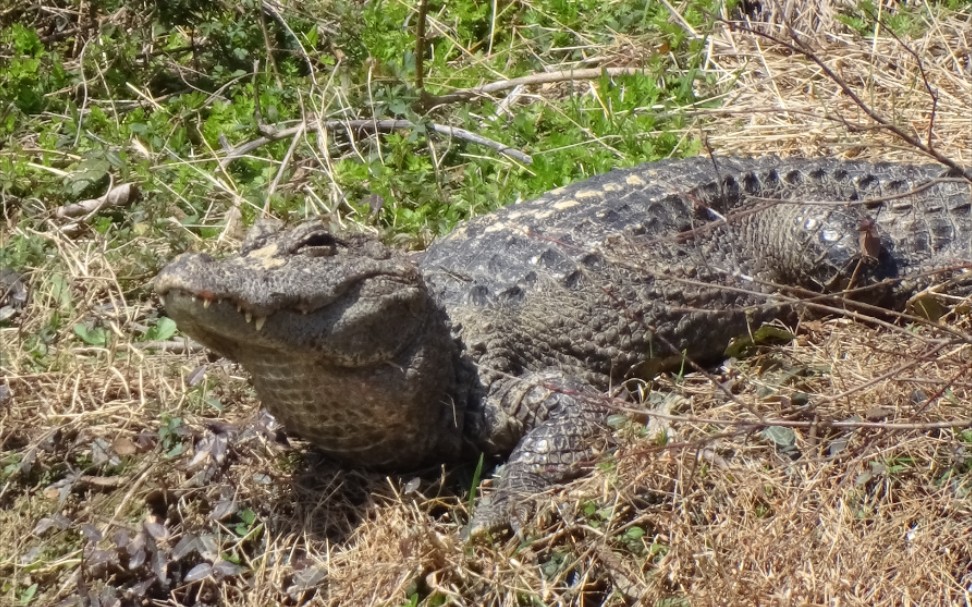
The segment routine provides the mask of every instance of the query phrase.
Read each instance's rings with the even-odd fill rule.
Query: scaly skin
[[[285,230],[257,230],[238,255],[219,262],[198,253],[180,256],[162,271],[154,285],[182,331],[247,368],[262,402],[289,429],[346,463],[388,469],[404,469],[486,453],[510,459],[491,499],[478,508],[470,527],[473,532],[507,524],[522,511],[516,499],[578,474],[610,445],[605,391],[631,377],[643,377],[691,358],[701,362],[719,359],[729,341],[772,319],[790,320],[794,312],[792,293],[814,292],[881,307],[900,308],[913,292],[951,276],[972,259],[972,187],[939,167],[810,160],[700,158],[656,163],[605,174],[468,222],[430,247],[419,261],[361,237],[338,237],[317,221]]]

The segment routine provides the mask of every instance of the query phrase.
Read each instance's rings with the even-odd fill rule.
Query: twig
[[[287,32],[300,51],[300,55],[307,67],[308,75],[315,86],[318,84],[315,75],[314,64],[307,51],[300,39],[290,26],[279,10],[281,7],[276,3],[265,0],[261,3],[263,12],[268,15],[277,22],[279,26]]]
[[[253,83],[254,93],[253,97],[254,101],[254,108],[253,113],[258,133],[266,137],[273,137],[277,134],[277,129],[275,125],[270,125],[264,122],[261,105],[261,92],[259,75],[260,71],[260,60],[256,59],[253,63]]]
[[[417,123],[407,120],[388,119],[384,120],[340,120],[318,121],[318,126],[324,129],[334,130],[339,129],[378,132],[386,132],[424,127],[437,133],[484,146],[521,163],[528,165],[532,163],[532,158],[523,152],[464,129],[433,123]],[[222,169],[235,160],[266,144],[293,136],[304,131],[307,123],[302,123],[297,126],[284,129],[265,129],[262,136],[254,140],[229,149],[219,163]]]
[[[266,51],[268,70],[268,75],[271,71],[276,77],[278,86],[280,86],[279,71],[274,57],[273,50],[274,45],[271,43],[266,23],[267,15],[266,9],[259,12],[259,18],[258,20],[264,41],[264,48]],[[256,78],[258,70],[254,68],[254,78]],[[253,62],[256,64],[260,61],[258,59]]]
[[[684,423],[691,423],[730,428],[735,428],[749,431],[773,426],[793,428],[806,428],[817,427],[850,429],[925,430],[963,428],[972,427],[972,418],[932,422],[874,422],[858,420],[829,420],[825,419],[803,420],[781,419],[749,419],[745,420],[713,418],[662,413],[633,407],[628,403],[622,402],[615,407],[620,412],[639,417],[649,417]]]
[[[431,96],[424,91],[420,45],[424,45],[424,25],[420,25],[417,32],[416,49],[416,86],[421,92],[424,106],[428,107],[461,101],[518,87],[575,80],[588,80],[598,78],[604,75],[611,77],[643,73],[643,68],[629,67],[595,68],[535,74],[486,84],[478,87],[456,91],[445,95]],[[435,123],[420,123],[398,119],[370,120],[324,121],[319,123],[326,129],[342,128],[383,132],[415,128],[422,126],[438,133],[487,147],[522,164],[532,164],[532,158],[525,153],[462,128],[448,126]],[[226,154],[218,164],[223,171],[233,161],[266,144],[292,136],[306,128],[306,123],[293,127],[278,130],[275,126],[263,124],[257,100],[255,112],[261,137],[233,148],[228,148]],[[420,12],[420,24],[424,22],[424,13]]]
[[[417,10],[415,42],[415,86],[420,95],[420,98],[424,104],[426,95],[424,91],[424,57],[426,45],[426,30],[427,0],[420,0]]]
[[[644,73],[644,67],[609,67],[607,68],[591,68],[535,74],[491,83],[468,89],[462,89],[448,94],[428,97],[428,104],[433,105],[443,105],[487,95],[525,85],[535,85],[576,80],[589,80],[598,78],[604,75],[611,77]]]
[[[193,354],[205,352],[206,348],[197,342],[185,339],[160,341],[158,340],[139,342],[133,342],[128,344],[131,349],[142,351],[156,351],[177,354]]]
[[[932,139],[935,127],[935,122],[938,110],[939,96],[929,82],[928,75],[925,65],[918,53],[907,44],[894,32],[894,28],[887,27],[880,18],[872,13],[872,16],[880,25],[884,26],[884,31],[894,39],[901,47],[907,53],[912,56],[915,62],[922,79],[922,83],[932,102],[932,105],[929,117],[929,125],[927,131],[927,146],[932,148]],[[866,11],[871,12],[871,8],[865,7]]]
[[[819,397],[818,404],[835,403],[846,399],[855,394],[877,385],[884,381],[896,377],[902,377],[904,373],[935,356],[947,346],[956,343],[949,341],[944,340],[932,344],[930,347],[901,364],[893,367],[881,374],[869,379],[861,384],[855,385],[839,393]],[[954,383],[953,380],[942,385],[942,389]],[[935,395],[925,402],[931,402]]]
[[[343,128],[359,130],[390,131],[424,127],[440,134],[484,146],[512,159],[527,165],[532,164],[532,158],[525,153],[462,128],[448,126],[430,122],[418,124],[408,120],[392,119],[384,120],[335,120],[323,122],[324,128],[331,129]]]
[[[221,169],[225,169],[231,162],[248,154],[254,150],[278,140],[287,138],[304,129],[304,125],[302,122],[299,126],[276,130],[272,133],[265,134],[254,140],[235,147],[226,147],[226,155],[220,160],[219,165]]]
[[[106,477],[91,475],[81,475],[76,478],[74,486],[77,490],[110,491],[118,489],[127,485],[131,482],[130,478],[123,476]]]
[[[137,185],[130,183],[124,183],[110,188],[105,194],[97,198],[89,199],[59,207],[55,211],[55,216],[60,219],[73,218],[79,218],[86,219],[104,208],[121,207],[135,201],[139,195]]]
[[[266,217],[269,211],[270,200],[278,185],[303,134],[304,130],[304,124],[300,124],[297,131],[293,136],[292,141],[266,193],[265,201],[263,211],[263,216]]]

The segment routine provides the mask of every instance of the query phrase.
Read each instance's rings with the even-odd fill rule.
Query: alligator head
[[[241,363],[253,376],[254,386],[264,405],[290,430],[310,440],[321,449],[345,461],[370,466],[404,468],[442,457],[442,436],[457,438],[462,421],[453,410],[456,351],[444,313],[429,293],[414,262],[365,236],[337,237],[320,222],[314,221],[286,229],[259,228],[249,237],[240,254],[219,261],[206,254],[183,254],[171,262],[155,279],[155,290],[162,296],[166,310],[183,332],[220,354]]]

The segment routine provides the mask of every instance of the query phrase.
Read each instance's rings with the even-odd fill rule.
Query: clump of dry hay
[[[850,95],[824,73],[818,64],[790,48],[744,29],[724,28],[709,38],[709,61],[713,72],[721,77],[715,88],[723,92],[720,108],[712,111],[719,128],[705,129],[710,144],[717,153],[798,155],[912,161],[930,159],[909,144],[882,128],[853,101]],[[903,39],[890,35],[884,27],[876,27],[872,37],[864,38],[836,25],[831,15],[828,29],[809,29],[796,24],[793,31],[819,61],[827,65],[867,107],[918,140],[930,144],[959,163],[972,164],[972,130],[968,121],[972,111],[972,79],[969,74],[972,51],[970,15],[936,18],[929,14],[921,25],[925,33],[919,38]],[[789,44],[795,44],[785,23],[774,27],[752,27]]]
[[[0,364],[12,397],[0,400],[0,437],[6,481],[0,488],[0,580],[39,587],[40,604],[78,604],[81,595],[162,604],[402,605],[413,595],[458,605],[583,604],[821,604],[866,605],[962,603],[972,592],[971,434],[957,425],[968,419],[970,350],[964,311],[944,320],[951,329],[874,327],[839,319],[805,322],[796,341],[714,372],[718,385],[700,373],[660,378],[652,388],[663,408],[650,427],[665,429],[664,441],[633,423],[618,428],[622,448],[591,475],[551,492],[520,538],[465,547],[457,533],[467,514],[454,473],[418,480],[333,470],[281,439],[258,419],[258,409],[236,367],[211,365],[205,382],[194,372],[205,358],[144,349],[135,343],[155,313],[144,294],[125,294],[101,245],[63,239],[60,256],[39,272],[62,277],[25,312],[18,328],[0,329]],[[699,127],[716,153],[822,155],[912,160],[921,156],[868,119],[811,60],[748,33],[725,29],[710,39],[710,64],[725,98],[725,109],[700,112]],[[838,30],[813,37],[812,48],[881,115],[925,139],[934,115],[934,144],[961,162],[969,162],[972,139],[967,21],[957,16],[931,21],[924,37],[902,44],[883,34],[867,41]],[[95,321],[108,330],[107,346],[87,346],[50,332],[56,314],[62,327]],[[175,572],[194,581],[163,589],[152,578]],[[755,422],[759,417],[781,421],[771,431]],[[47,348],[48,363],[37,366],[38,348]],[[921,58],[925,80],[917,76],[916,56]],[[939,100],[933,109],[925,81]]]

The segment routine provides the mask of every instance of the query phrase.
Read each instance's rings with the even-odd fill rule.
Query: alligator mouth
[[[228,296],[220,297],[208,292],[194,292],[187,289],[173,287],[160,294],[164,300],[166,310],[175,316],[181,316],[178,310],[191,310],[190,316],[196,318],[217,319],[225,321],[228,315],[242,320],[248,325],[252,325],[256,332],[260,332],[265,325],[268,318],[276,312],[264,313],[254,312],[234,297]],[[306,316],[315,310],[307,308],[295,310]],[[328,305],[324,303],[318,308]]]
[[[271,338],[264,329],[268,322],[284,310],[266,313],[256,313],[231,297],[217,297],[207,293],[202,294],[179,288],[172,288],[162,294],[165,311],[179,326],[182,331],[211,348],[225,355],[238,344],[249,341],[254,346]]]
[[[170,283],[158,289],[168,316],[174,320],[182,332],[222,355],[244,363],[248,360],[313,357],[341,367],[359,367],[377,364],[392,359],[411,345],[424,324],[430,307],[424,287],[396,273],[369,272],[369,280],[353,280],[330,285],[326,293],[313,295],[273,293],[255,305],[244,297],[220,294],[208,289],[198,290]],[[389,323],[397,328],[393,331],[387,331]]]
[[[173,299],[177,293],[179,302],[187,310],[207,310],[216,304],[234,309],[249,323],[253,323],[262,328],[265,318],[279,312],[310,314],[334,305],[355,291],[370,285],[386,285],[389,292],[416,283],[418,274],[413,265],[359,256],[307,258],[268,259],[255,255],[218,261],[205,254],[187,253],[179,256],[165,267],[154,280],[154,289],[162,298]]]
[[[268,317],[278,313],[289,313],[309,315],[336,305],[366,283],[394,285],[408,285],[409,281],[403,280],[398,274],[376,271],[361,271],[342,283],[328,285],[326,292],[288,294],[278,291],[273,291],[262,301],[255,301],[244,296],[203,288],[196,288],[192,285],[181,284],[168,280],[163,283],[156,282],[156,292],[166,301],[177,298],[184,304],[196,311],[207,311],[216,306],[234,310],[248,323],[252,323],[259,331]],[[395,290],[390,286],[388,291]]]
[[[294,326],[293,315],[309,319],[315,318],[313,310],[302,311],[286,308],[262,314],[256,313],[231,297],[216,297],[206,293],[202,294],[179,288],[170,288],[162,295],[165,313],[175,321],[182,333],[223,356],[242,363],[252,358],[268,357],[280,361],[307,353],[293,339],[295,332],[284,327]],[[324,307],[316,312],[321,313]]]

